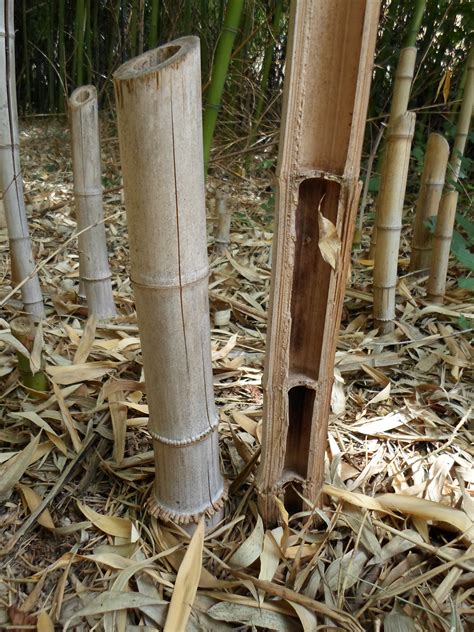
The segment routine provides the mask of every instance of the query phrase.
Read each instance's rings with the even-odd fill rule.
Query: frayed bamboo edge
[[[184,525],[197,524],[203,515],[210,520],[222,511],[228,498],[228,487],[225,486],[219,497],[210,504],[209,507],[200,512],[192,514],[183,514],[172,510],[159,503],[152,491],[152,495],[147,501],[146,506],[147,512],[154,517],[164,522],[173,522],[179,525]]]

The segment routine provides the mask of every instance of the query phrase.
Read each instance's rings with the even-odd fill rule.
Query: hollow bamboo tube
[[[35,267],[27,221],[20,162],[17,104],[16,96],[13,0],[3,0],[0,11],[0,190],[3,194],[3,201],[10,247],[12,280],[15,285],[27,280],[21,287],[22,298],[25,311],[35,319],[44,317],[44,311],[42,295],[37,274],[34,271]]]
[[[418,197],[414,222],[410,271],[427,270],[430,266],[432,243],[432,234],[425,224],[428,218],[437,216],[440,201],[444,185],[446,170],[449,154],[449,144],[443,136],[433,132],[428,139],[420,190]]]
[[[185,524],[197,521],[203,513],[213,520],[219,517],[224,498],[224,486],[219,463],[218,418],[214,402],[211,360],[202,132],[199,40],[195,37],[183,37],[144,54],[122,65],[114,76],[120,148],[130,244],[131,276],[135,295],[150,413],[149,430],[154,442],[156,477],[149,510],[157,517]]]
[[[99,319],[113,318],[116,314],[111,285],[111,274],[109,268],[103,210],[98,110],[97,94],[94,86],[89,85],[77,88],[69,97],[70,122],[71,126],[74,190],[78,231],[91,227],[80,234],[78,239],[80,262],[80,279],[87,299],[88,311]]]
[[[289,511],[296,511],[303,507],[294,487],[313,503],[318,503],[323,482],[330,400],[333,382],[335,350],[343,303],[360,187],[358,179],[380,3],[369,0],[299,0],[291,4],[291,13],[277,177],[276,220],[277,225],[274,240],[268,333],[264,379],[264,405],[262,455],[256,483],[262,515],[269,524],[279,517],[277,498],[283,501]],[[319,211],[334,227],[341,246],[333,267],[323,258],[319,242],[325,240],[319,226]]]
[[[395,316],[395,300],[398,258],[404,198],[410,157],[411,143],[413,138],[416,115],[411,112],[407,112],[397,118],[389,129],[385,164],[390,168],[384,168],[380,194],[377,221],[377,243],[374,264],[374,301],[373,310],[375,325],[379,327],[382,333],[390,332],[394,326],[393,320]]]
[[[467,61],[467,74],[464,92],[456,129],[456,133],[447,173],[447,192],[442,196],[436,223],[427,292],[428,298],[435,303],[442,303],[445,292],[450,250],[455,220],[458,196],[455,188],[459,177],[461,163],[470,126],[474,101],[474,48],[472,48]]]
[[[230,242],[230,232],[232,212],[228,205],[227,195],[222,191],[218,190],[216,194],[216,205],[218,217],[217,233],[215,240],[215,249],[217,253],[221,253],[225,251]]]

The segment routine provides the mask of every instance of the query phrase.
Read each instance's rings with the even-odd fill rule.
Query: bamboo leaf
[[[328,219],[323,216],[320,210],[318,210],[319,234],[319,241],[318,243],[321,254],[323,258],[331,267],[335,271],[339,262],[341,247],[341,242],[338,236],[336,226]]]
[[[78,507],[87,519],[100,530],[110,535],[123,538],[129,540],[131,536],[132,522],[128,519],[100,514],[89,507],[83,504],[78,501]]]
[[[11,491],[21,478],[28,467],[33,461],[36,450],[39,446],[40,432],[23,450],[0,467],[0,501],[9,497]]]
[[[17,486],[22,494],[28,507],[30,512],[34,512],[41,503],[43,499],[33,488],[23,484],[18,484]],[[55,529],[55,525],[48,509],[47,508],[37,517],[37,522],[42,526],[53,531]]]
[[[38,615],[37,624],[37,632],[54,632],[54,625],[50,617],[46,611],[42,610]]]
[[[201,574],[203,546],[204,542],[204,515],[200,520],[193,535],[188,548],[179,568],[164,629],[164,632],[185,632],[187,623],[196,594]]]
[[[258,516],[256,525],[252,532],[249,536],[243,543],[234,553],[228,563],[235,568],[245,568],[251,565],[261,554],[263,549],[264,535],[264,529],[263,522],[260,516]]]

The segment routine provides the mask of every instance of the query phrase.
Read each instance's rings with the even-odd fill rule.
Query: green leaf
[[[474,277],[463,277],[458,279],[458,287],[460,288],[469,290],[474,292]]]

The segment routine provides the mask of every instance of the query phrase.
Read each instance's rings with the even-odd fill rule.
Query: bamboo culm
[[[131,275],[136,303],[150,413],[149,431],[153,439],[156,469],[155,485],[149,507],[151,512],[159,518],[185,524],[196,522],[205,513],[211,523],[220,518],[225,492],[219,461],[218,418],[214,402],[211,358],[208,295],[208,272],[202,132],[199,40],[194,37],[183,37],[146,53],[124,64],[114,75],[119,137],[130,247]]]
[[[411,147],[414,131],[416,115],[411,112],[407,112],[397,118],[389,129],[379,202],[377,220],[377,244],[374,263],[374,303],[373,310],[375,325],[384,333],[391,331],[394,327],[397,272],[398,258],[403,209]]]
[[[72,146],[74,189],[78,230],[82,231],[88,227],[92,227],[79,235],[80,277],[87,300],[89,314],[93,314],[99,319],[113,318],[116,314],[111,285],[111,276],[108,261],[103,209],[98,112],[98,104],[96,90],[93,86],[83,86],[74,91],[69,100]]]
[[[35,319],[44,317],[44,310],[41,290],[35,268],[27,221],[20,161],[17,103],[16,98],[13,0],[4,0],[0,14],[0,190],[3,194],[3,200],[10,246],[12,280],[15,285],[28,278],[21,288],[24,310]]]
[[[456,134],[449,162],[446,179],[447,183],[446,191],[441,200],[436,223],[427,292],[428,298],[435,303],[442,303],[445,292],[450,249],[454,227],[458,197],[456,186],[459,177],[462,159],[469,131],[474,101],[474,46],[467,59],[467,74],[463,97],[456,128]]]
[[[425,222],[431,217],[436,217],[444,185],[446,170],[449,154],[449,144],[441,134],[431,133],[428,140],[420,190],[417,202],[413,233],[410,266],[410,271],[420,271],[427,270],[430,265],[432,245],[432,234]]]

